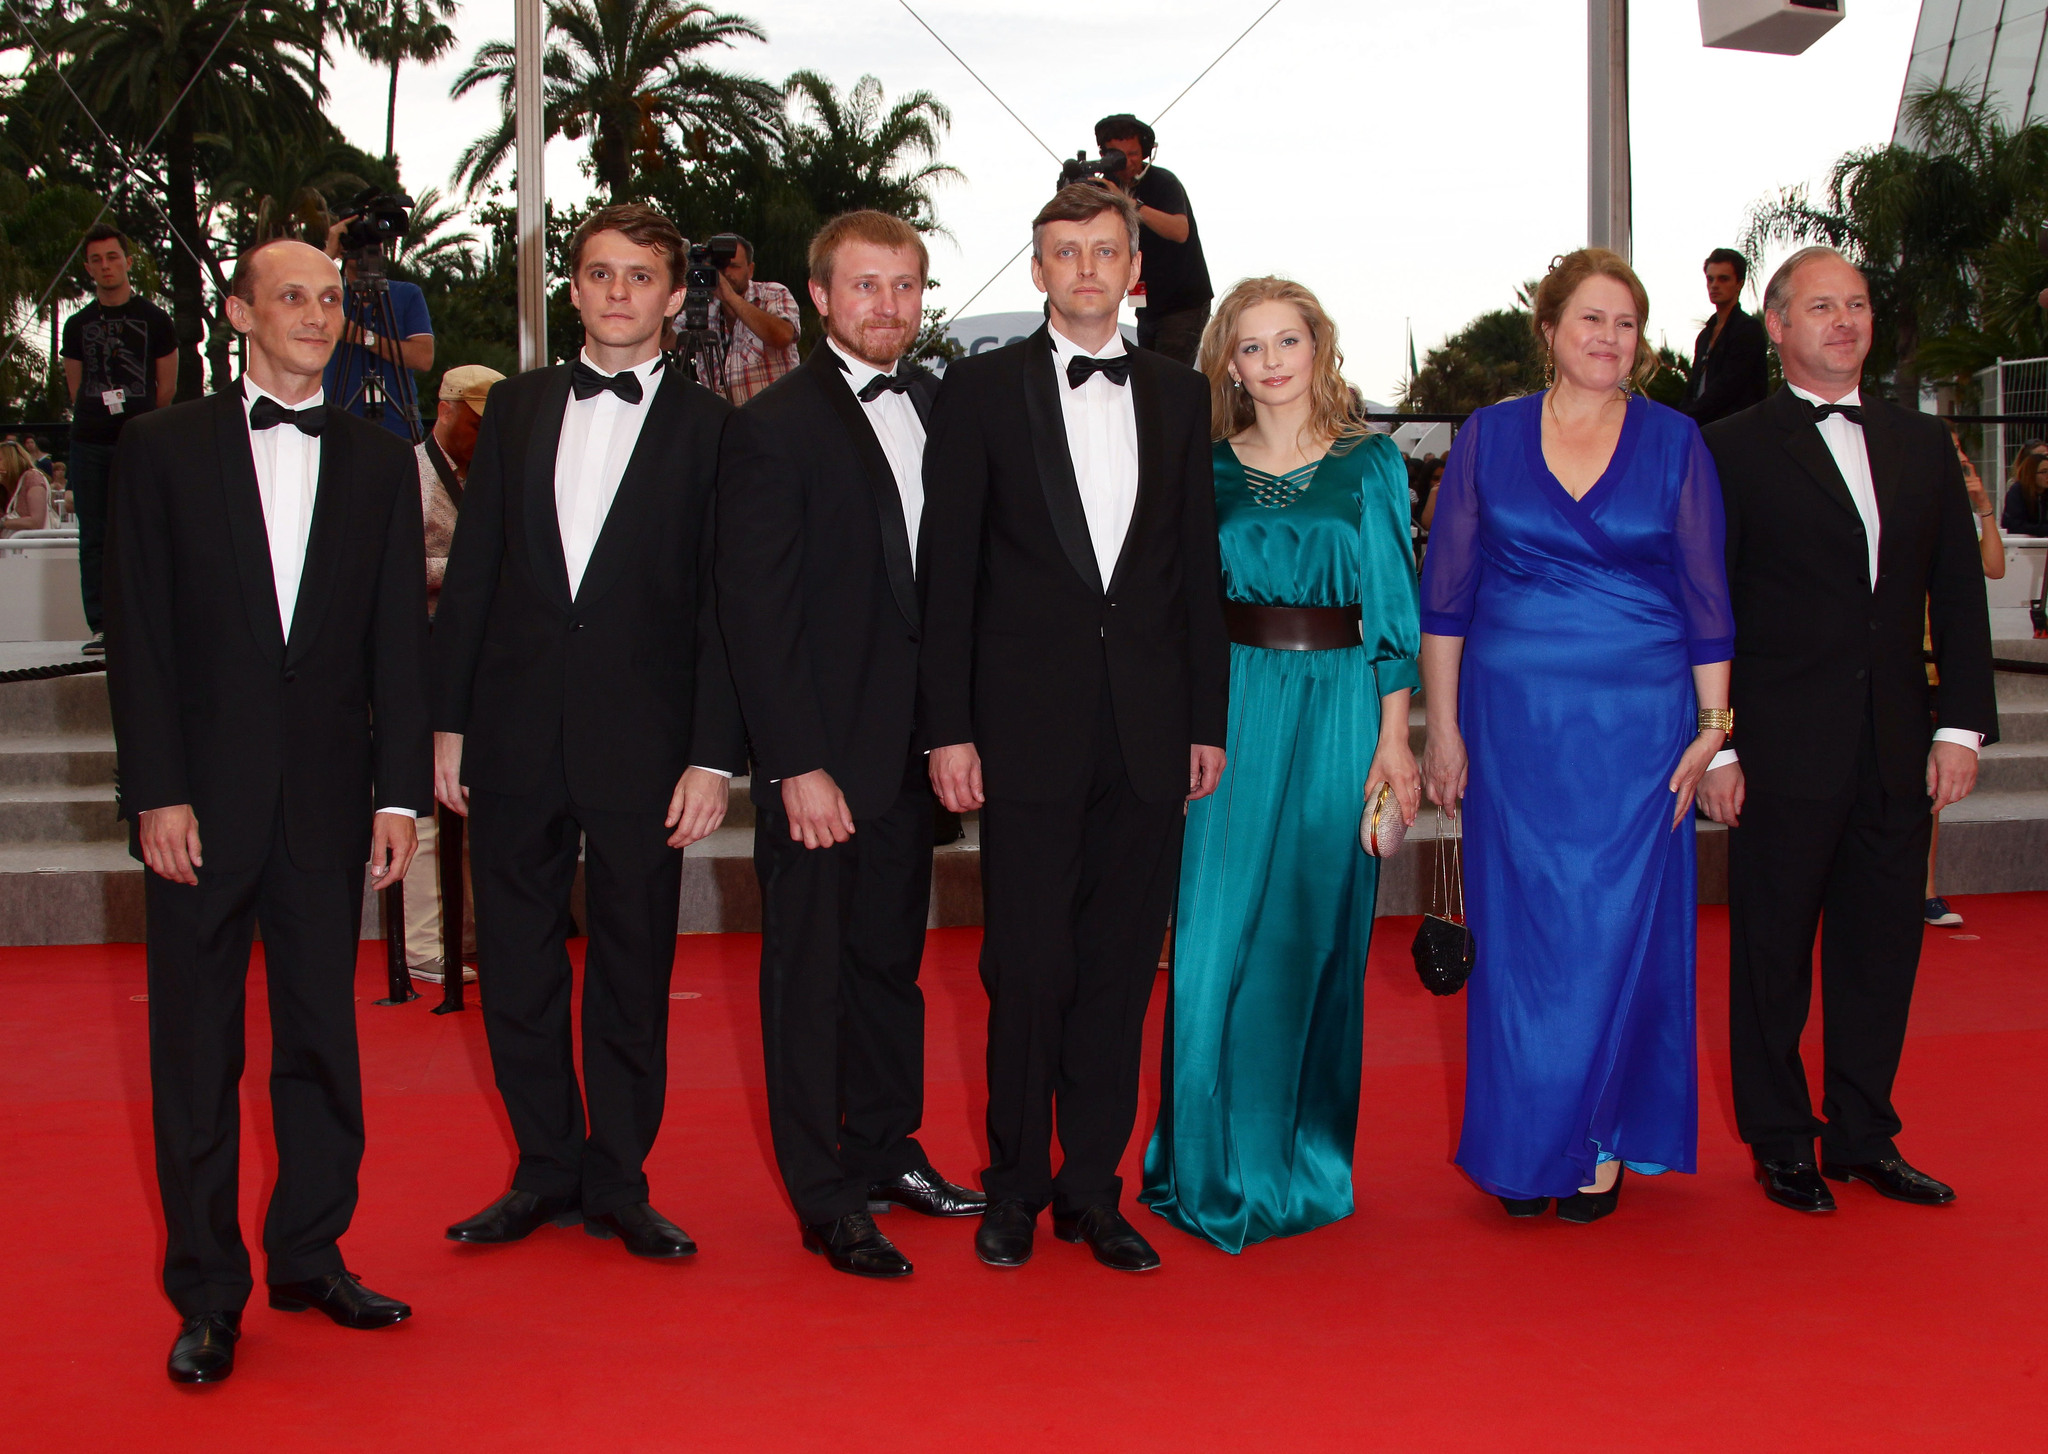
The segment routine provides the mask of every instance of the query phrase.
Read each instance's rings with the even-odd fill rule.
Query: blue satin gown
[[[1422,578],[1422,631],[1464,638],[1458,713],[1470,760],[1464,813],[1466,900],[1477,956],[1467,993],[1467,1082],[1458,1164],[1485,1190],[1511,1198],[1564,1197],[1593,1181],[1599,1161],[1619,1159],[1641,1173],[1694,1169],[1698,1117],[1695,1024],[1695,829],[1690,813],[1675,828],[1669,778],[1697,731],[1692,666],[1730,658],[1734,631],[1725,575],[1721,494],[1713,463],[1692,421],[1667,408],[1633,397],[1606,473],[1575,502],[1548,468],[1541,451],[1542,394],[1479,410],[1460,431],[1446,465]]]
[[[1176,1225],[1233,1253],[1266,1238],[1307,1231],[1350,1214],[1360,1079],[1363,977],[1377,888],[1376,863],[1358,845],[1362,792],[1379,734],[1381,695],[1415,685],[1419,636],[1405,466],[1391,438],[1375,434],[1287,478],[1246,471],[1226,442],[1213,451],[1225,593],[1233,600],[1274,606],[1361,606],[1362,642],[1357,648],[1297,652],[1232,645],[1227,764],[1216,793],[1189,806],[1166,1029],[1159,1120],[1146,1154],[1142,1201]]]

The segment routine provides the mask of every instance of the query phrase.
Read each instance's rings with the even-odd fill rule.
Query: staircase
[[[43,680],[0,682],[0,945],[130,942],[143,939],[142,868],[128,855],[125,825],[114,817],[114,749],[103,673]],[[2001,741],[1983,752],[1977,792],[1943,814],[1938,874],[1940,892],[1958,894],[2048,889],[2048,676],[1998,675]],[[752,865],[753,809],[744,777],[733,782],[725,826],[685,852],[679,932],[757,931],[761,907]],[[977,821],[969,817],[963,840],[935,851],[931,926],[981,922]],[[1401,854],[1383,867],[1377,914],[1420,914],[1427,905],[1436,851],[1435,814],[1426,807]],[[1726,834],[1717,824],[1699,824],[1700,901],[1726,901]],[[2048,641],[1997,642],[2000,657],[2048,661]],[[381,937],[374,905],[365,901],[364,938]],[[1419,706],[1411,713],[1411,740],[1420,752],[1425,714]],[[580,881],[571,907],[582,917]]]

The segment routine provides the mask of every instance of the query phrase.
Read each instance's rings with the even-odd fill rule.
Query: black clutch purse
[[[1444,823],[1458,824],[1454,814],[1448,818],[1440,810],[1437,816],[1438,838],[1430,904],[1414,939],[1411,952],[1422,984],[1433,996],[1455,995],[1464,985],[1474,966],[1475,942],[1465,920],[1462,885],[1461,832],[1446,835]]]

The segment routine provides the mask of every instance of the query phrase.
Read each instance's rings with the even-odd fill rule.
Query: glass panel
[[[1991,57],[1994,35],[1992,30],[1984,29],[1966,37],[1958,37],[1949,60],[1945,81],[1949,87],[1974,94],[1984,81]]]
[[[1997,25],[2005,0],[1961,0],[1960,15],[1954,34],[1959,44],[1964,37],[1991,30]]]
[[[2027,104],[2029,90],[2033,86],[2036,61],[2039,54],[2044,16],[2038,12],[2017,20],[2009,16],[2001,29],[1998,47],[1992,61],[1990,94],[2009,124],[2017,125]]]
[[[1924,0],[1913,43],[1916,50],[1931,46],[1939,46],[1945,50],[1954,32],[1954,24],[1960,0]],[[2041,3],[2048,4],[2048,0],[2041,0]]]

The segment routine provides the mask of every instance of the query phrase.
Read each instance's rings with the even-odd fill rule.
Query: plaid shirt
[[[799,365],[800,357],[794,337],[787,347],[773,350],[739,319],[725,320],[719,299],[712,299],[710,325],[725,334],[727,396],[734,405],[743,404]],[[786,321],[793,330],[800,330],[799,305],[789,289],[779,283],[758,281],[748,283],[746,300],[769,315]]]

